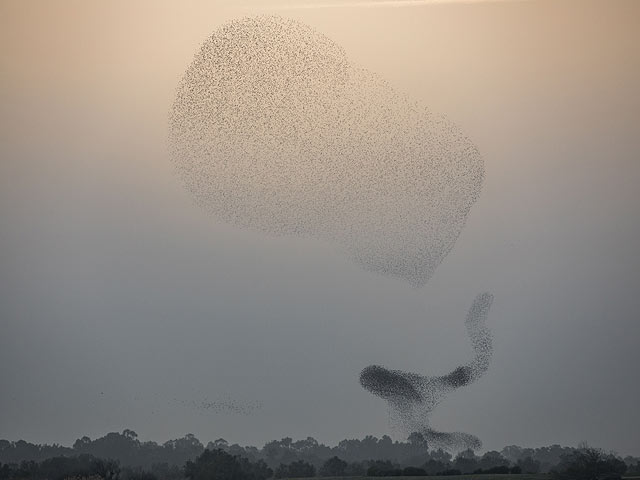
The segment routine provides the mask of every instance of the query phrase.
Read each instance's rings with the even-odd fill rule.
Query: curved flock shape
[[[352,63],[339,45],[302,23],[273,15],[235,20],[218,30],[203,43],[179,84],[170,115],[169,150],[179,174],[197,202],[217,220],[274,235],[294,235],[322,240],[336,245],[364,269],[402,279],[417,287],[425,284],[453,246],[481,189],[484,173],[483,160],[474,144],[451,122],[408,99],[375,74]],[[361,384],[397,409],[408,429],[420,430],[441,444],[452,443],[452,435],[429,430],[427,417],[444,393],[471,382],[486,368],[486,354],[442,377],[427,377],[370,366],[361,373]],[[474,348],[487,348],[487,334],[474,309],[488,309],[488,295],[477,298],[468,325],[472,338],[482,338]]]
[[[185,183],[198,202],[218,220],[275,235],[297,235],[334,243],[365,269],[400,278],[416,286],[424,285],[454,244],[481,189],[485,164],[476,147],[454,124],[401,95],[378,76],[351,63],[342,48],[309,27],[292,20],[269,16],[238,20],[226,25],[205,41],[180,82],[170,118],[170,145],[173,159]]]
[[[403,427],[408,431],[422,433],[430,445],[459,449],[464,448],[478,449],[482,444],[477,437],[462,433],[447,433],[435,431],[429,427],[429,415],[447,394],[474,381],[487,371],[493,351],[491,333],[485,324],[493,299],[492,295],[485,293],[476,297],[468,313],[465,324],[474,352],[474,358],[469,362],[458,367],[448,374],[441,376],[427,376],[395,370],[389,370],[384,367],[375,365],[367,367],[360,373],[360,384],[368,391],[386,400],[397,415]]]

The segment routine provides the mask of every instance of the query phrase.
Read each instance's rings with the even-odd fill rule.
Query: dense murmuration
[[[205,41],[180,82],[170,117],[170,147],[173,160],[190,193],[217,220],[275,235],[297,235],[332,242],[367,270],[398,277],[418,286],[424,285],[454,244],[481,189],[484,172],[483,161],[476,147],[454,124],[401,95],[377,75],[350,62],[343,49],[323,35],[296,21],[273,16],[239,19],[224,26]]]
[[[222,27],[204,42],[179,84],[170,117],[170,151],[177,169],[195,200],[217,220],[274,235],[291,235],[313,238],[337,245],[366,270],[396,277],[418,286],[424,285],[453,246],[482,187],[484,163],[476,147],[454,124],[397,92],[379,76],[350,62],[341,46],[302,23],[273,15],[239,19]],[[468,434],[437,432],[429,427],[429,415],[445,394],[474,380],[486,370],[491,353],[491,337],[483,323],[492,300],[487,293],[476,298],[466,322],[476,356],[473,361],[441,377],[430,377],[372,366],[363,370],[359,379],[363,387],[387,401],[408,432],[421,432],[431,443],[453,447],[477,447],[480,440]]]

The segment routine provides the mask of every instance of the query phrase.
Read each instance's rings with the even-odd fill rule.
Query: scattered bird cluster
[[[248,415],[261,408],[262,404],[259,402],[241,402],[236,400],[228,399],[227,400],[215,401],[205,401],[195,405],[196,407],[204,411],[210,411],[216,413],[229,412],[242,415]]]
[[[341,247],[353,260],[367,270],[400,278],[416,286],[424,285],[453,246],[466,221],[470,209],[480,193],[484,175],[484,163],[476,147],[454,124],[409,100],[375,74],[351,63],[340,46],[302,23],[273,15],[239,19],[224,26],[205,41],[181,80],[170,116],[170,150],[175,166],[198,203],[220,221],[274,235],[293,235],[328,241]],[[371,366],[361,372],[361,386],[387,400],[407,430],[422,432],[434,444],[445,446],[477,446],[480,440],[468,434],[436,432],[429,427],[428,415],[447,393],[473,381],[486,370],[491,354],[491,337],[484,323],[492,298],[487,293],[476,298],[466,323],[476,355],[473,361],[442,377],[429,377]]]
[[[212,413],[216,414],[223,413],[229,413],[241,415],[249,415],[262,408],[262,403],[258,401],[245,401],[226,397],[218,400],[189,401],[185,400],[178,401],[181,405],[205,413]]]
[[[271,15],[232,21],[205,41],[179,84],[170,117],[170,149],[176,167],[197,201],[218,220],[272,234],[311,237],[336,244],[367,270],[398,277],[418,286],[424,285],[453,246],[480,191],[485,170],[478,150],[452,123],[401,95],[376,75],[351,63],[342,48],[311,28],[296,21]]]
[[[485,323],[493,298],[490,294],[484,293],[475,298],[466,320],[466,327],[474,352],[474,358],[469,363],[459,366],[447,375],[439,376],[427,376],[395,370],[390,370],[381,366],[373,365],[366,368],[360,373],[360,383],[368,391],[386,400],[402,428],[408,432],[421,432],[430,445],[456,449],[468,448],[477,449],[481,446],[480,440],[475,436],[460,432],[448,433],[435,431],[429,427],[429,416],[433,410],[447,394],[456,389],[471,383],[487,371],[492,354],[492,336]]]

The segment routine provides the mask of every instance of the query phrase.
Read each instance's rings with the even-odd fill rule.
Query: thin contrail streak
[[[450,4],[467,4],[490,3],[517,2],[527,1],[529,0],[370,0],[372,1],[364,0],[360,1],[329,2],[321,3],[293,3],[281,4],[261,7],[265,9],[312,9],[335,8],[377,7],[401,7],[427,5]]]

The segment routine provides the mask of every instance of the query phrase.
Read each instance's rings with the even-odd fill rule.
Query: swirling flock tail
[[[396,370],[391,370],[379,365],[372,365],[363,369],[360,375],[360,384],[368,391],[386,400],[392,410],[394,410],[407,433],[421,432],[429,442],[435,446],[456,450],[467,448],[477,449],[481,447],[481,441],[475,436],[460,432],[445,433],[431,429],[429,425],[429,417],[432,411],[445,395],[456,389],[469,384],[484,374],[487,370],[493,353],[492,336],[485,324],[493,299],[492,294],[484,293],[476,297],[467,315],[465,324],[475,354],[473,360],[456,368],[448,374],[441,376],[428,376]]]

